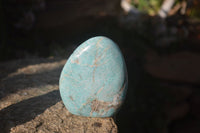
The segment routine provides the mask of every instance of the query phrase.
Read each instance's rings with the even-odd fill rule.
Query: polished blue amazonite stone
[[[125,63],[121,52],[119,48],[113,41],[106,37],[98,36],[99,37],[94,37],[88,40],[83,43],[75,50],[66,63],[63,69],[61,74],[59,83],[60,91],[61,96],[65,106],[72,114],[90,117],[109,117],[115,114],[119,109],[125,97],[126,92],[127,88],[127,72]]]

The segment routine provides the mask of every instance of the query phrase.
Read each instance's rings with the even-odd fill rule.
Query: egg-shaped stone
[[[102,36],[97,36],[99,37],[94,37],[82,43],[73,53],[69,58],[66,63],[61,73],[59,84],[60,91],[61,97],[66,107],[72,114],[90,117],[109,117],[115,114],[119,109],[125,98],[128,83],[126,65],[122,54],[118,46],[110,39]]]

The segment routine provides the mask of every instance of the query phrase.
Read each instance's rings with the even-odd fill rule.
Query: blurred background
[[[60,72],[66,60],[77,46],[91,37],[100,35],[109,37],[118,44],[124,56],[128,70],[129,80],[129,87],[125,103],[116,117],[116,122],[119,132],[124,133],[200,133],[200,127],[200,41],[200,0],[93,0],[0,0],[0,101],[0,114],[5,114],[11,105],[29,98],[52,91],[52,86],[57,85]],[[0,127],[5,132],[14,127],[35,118],[35,116],[24,116],[23,121],[20,117],[16,117],[10,113],[2,122],[4,126]],[[36,114],[40,114],[44,110],[37,112],[36,109]],[[20,108],[25,105],[15,105]]]

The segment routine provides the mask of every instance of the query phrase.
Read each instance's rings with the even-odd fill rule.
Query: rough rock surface
[[[0,69],[1,73],[0,80],[0,131],[5,133],[10,132],[14,133],[16,132],[20,133],[27,132],[37,132],[41,133],[45,132],[57,132],[61,133],[70,132],[79,133],[86,132],[113,133],[117,132],[117,127],[114,122],[113,118],[90,118],[78,116],[73,115],[67,111],[62,102],[60,96],[58,89],[58,81],[60,74],[62,68],[66,60],[58,59],[26,59],[20,60],[12,61],[0,64]]]
[[[73,115],[67,111],[62,102],[58,102],[57,104],[49,108],[42,114],[38,116],[34,119],[24,124],[15,127],[11,129],[11,132],[16,132],[20,133],[27,132],[37,132],[44,133],[48,132],[53,133],[57,132],[62,133],[82,133],[86,132],[95,133],[97,132],[102,133],[113,133],[117,132],[116,126],[114,123],[112,118],[90,118],[78,116]]]

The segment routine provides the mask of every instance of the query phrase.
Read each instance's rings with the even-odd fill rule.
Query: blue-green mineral
[[[119,109],[123,102],[125,98],[128,83],[126,65],[122,54],[118,46],[110,39],[106,37],[101,36],[97,36],[90,39],[81,44],[73,53],[67,61],[61,73],[59,84],[61,97],[66,107],[72,114],[84,116],[89,117],[109,117],[114,115]]]

